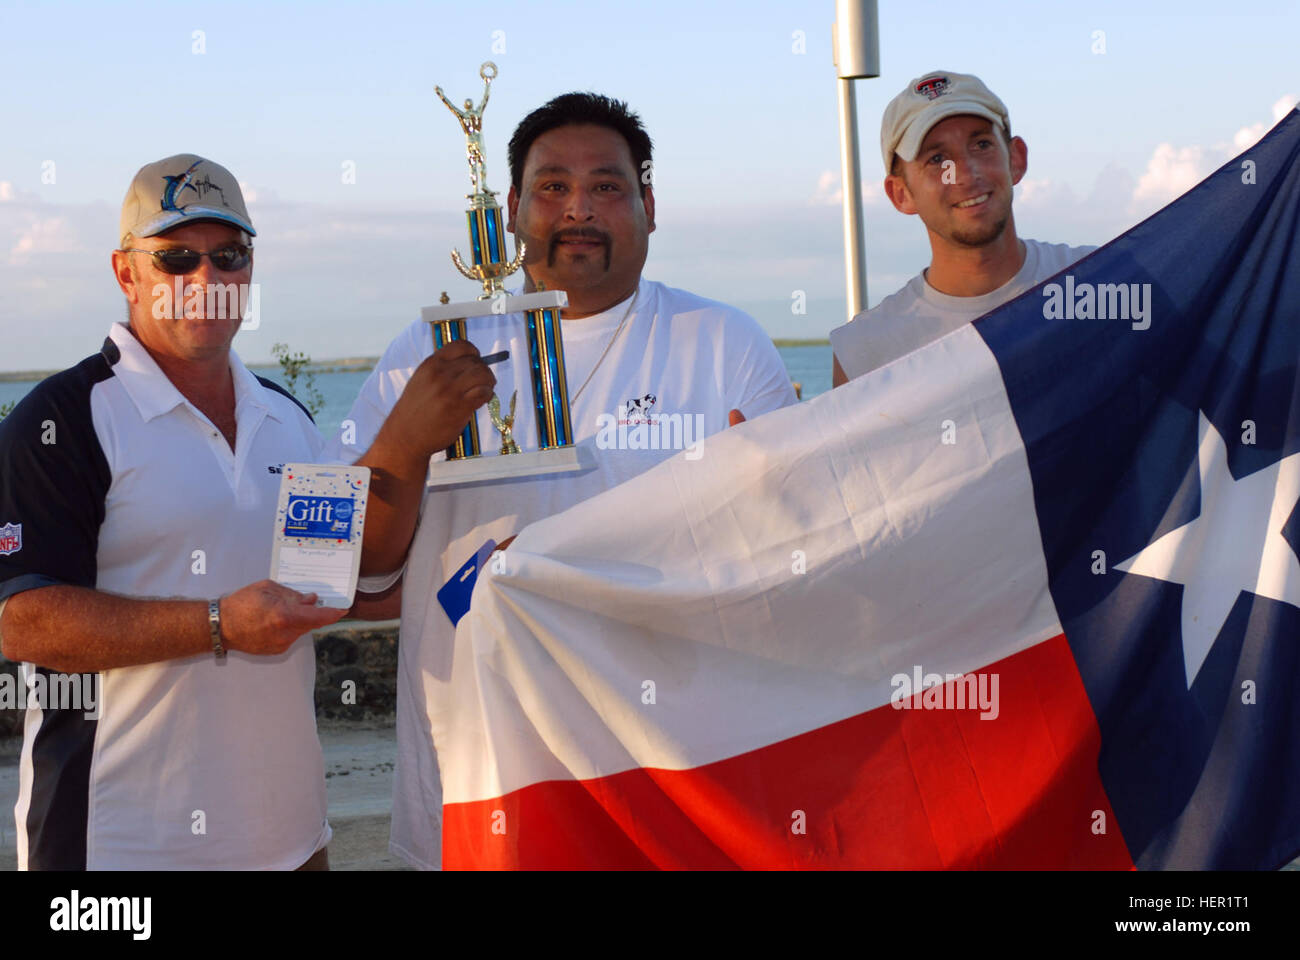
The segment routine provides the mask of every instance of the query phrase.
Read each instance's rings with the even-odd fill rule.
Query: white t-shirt
[[[1025,239],[1026,257],[1021,269],[1007,283],[987,294],[971,297],[959,297],[943,294],[929,285],[923,272],[911,279],[906,285],[871,309],[855,316],[852,321],[831,331],[830,339],[834,355],[847,377],[852,379],[865,374],[944,336],[1011,300],[1069,266],[1098,247],[1093,246],[1073,247]]]
[[[751,317],[726,305],[642,279],[635,295],[601,314],[562,322],[575,442],[592,454],[594,470],[436,489],[426,495],[404,578],[397,703],[398,758],[394,786],[391,849],[412,864],[431,870],[441,864],[441,783],[437,760],[437,733],[445,720],[455,626],[435,595],[489,539],[501,542],[531,522],[559,512],[640,473],[664,459],[727,427],[729,409],[740,409],[749,420],[796,401],[789,377],[771,340]],[[430,324],[417,321],[394,340],[362,389],[349,417],[356,430],[356,444],[334,446],[339,459],[353,462],[368,448],[417,365],[434,351]],[[510,358],[492,367],[504,410],[512,391],[520,392],[514,436],[524,450],[537,449],[523,315],[513,314],[470,319],[469,338],[484,355],[508,348]],[[646,422],[663,423],[678,414],[681,429],[655,431],[671,449],[640,449]],[[476,415],[484,454],[496,455],[500,440],[484,406]],[[708,457],[707,441],[686,455]],[[624,329],[611,341],[625,315]]]

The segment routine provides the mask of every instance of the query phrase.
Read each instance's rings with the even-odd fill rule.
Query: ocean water
[[[316,373],[315,384],[325,403],[315,418],[322,432],[328,436],[336,431],[349,410],[368,374],[367,370],[358,369]],[[803,399],[809,399],[830,389],[832,353],[829,345],[779,347],[778,349],[792,380],[801,383]],[[35,386],[35,381],[0,382],[0,406],[10,401],[17,402]],[[255,366],[251,369],[259,375],[283,383],[280,368]],[[304,385],[300,382],[300,393]]]

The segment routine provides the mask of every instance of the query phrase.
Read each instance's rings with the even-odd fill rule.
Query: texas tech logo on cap
[[[22,546],[22,524],[6,523],[0,530],[0,556],[6,556],[21,550]]]
[[[915,92],[933,100],[946,93],[949,85],[949,79],[945,76],[923,78],[915,87]]]

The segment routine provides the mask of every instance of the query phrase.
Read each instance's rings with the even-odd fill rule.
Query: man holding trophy
[[[478,311],[457,303],[431,308],[391,343],[348,415],[356,429],[356,443],[342,447],[338,457],[372,467],[361,589],[375,594],[403,580],[392,850],[416,866],[435,869],[441,862],[441,785],[435,752],[445,719],[445,688],[452,675],[454,626],[467,609],[477,569],[486,562],[507,563],[509,554],[492,552],[530,522],[555,514],[648,469],[679,450],[705,457],[704,438],[727,427],[734,409],[752,418],[796,401],[789,379],[772,341],[751,317],[733,308],[641,277],[655,218],[650,137],[624,103],[590,93],[566,93],[527,115],[508,145],[511,179],[504,229],[516,235],[516,257],[506,258],[500,210],[487,186],[481,145],[482,105],[454,111],[468,139],[473,191],[468,213],[473,266],[456,265],[485,285]],[[522,260],[523,290],[507,294],[500,282]],[[489,86],[497,69],[486,63],[480,75]],[[446,448],[449,460],[430,465],[429,457]],[[525,452],[508,455],[511,439]],[[519,416],[509,423],[520,393]]]

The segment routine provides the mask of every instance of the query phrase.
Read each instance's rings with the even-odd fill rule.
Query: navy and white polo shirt
[[[39,384],[0,425],[0,598],[58,583],[144,598],[212,599],[268,577],[281,463],[317,460],[324,443],[306,411],[279,387],[250,373],[232,351],[230,360],[236,395],[237,442],[234,452],[211,422],[178,391],[124,324],[114,324],[101,352]],[[28,701],[16,815],[19,867],[25,869],[293,869],[330,840],[321,751],[314,722],[314,646],[307,635],[278,657],[230,653],[223,663],[210,654],[101,672],[97,716]],[[25,677],[51,672],[26,663]]]

